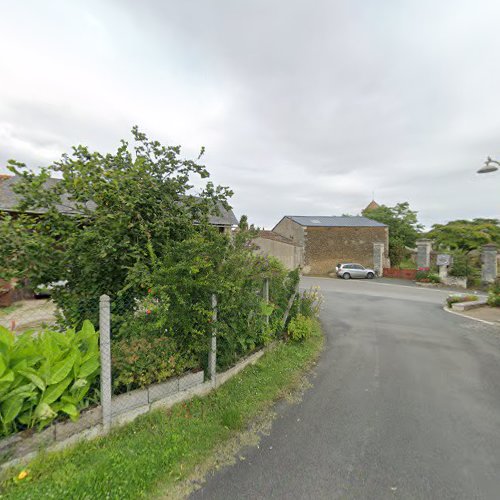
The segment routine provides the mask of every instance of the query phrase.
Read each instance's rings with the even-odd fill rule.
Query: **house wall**
[[[303,247],[305,240],[305,234],[304,227],[290,219],[285,216],[275,227],[272,231],[281,235],[282,236],[291,240]]]
[[[353,262],[369,267],[373,267],[373,243],[377,242],[384,243],[384,257],[387,257],[388,247],[388,229],[384,227],[307,227],[305,234],[305,252],[303,274],[309,274],[326,275],[335,270],[336,263]]]
[[[298,246],[279,241],[272,240],[267,238],[258,237],[253,240],[253,243],[259,248],[255,251],[261,255],[272,256],[278,259],[286,268],[291,270],[296,268],[302,266],[303,254],[303,248]]]

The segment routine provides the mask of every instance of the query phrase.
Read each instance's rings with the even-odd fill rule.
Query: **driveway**
[[[320,285],[325,298],[321,317],[327,338],[325,349],[312,380],[312,385],[298,405],[279,404],[270,436],[263,436],[260,446],[243,450],[244,460],[215,472],[192,498],[205,499],[259,499],[263,498],[296,499],[316,498],[335,499],[500,499],[500,328],[444,312],[441,307],[447,292],[390,284],[386,282],[304,278],[302,286]]]

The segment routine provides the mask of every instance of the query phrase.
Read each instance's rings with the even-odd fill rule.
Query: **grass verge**
[[[70,449],[41,455],[27,466],[28,476],[20,481],[15,479],[22,469],[13,470],[3,484],[2,498],[30,499],[35,498],[71,498],[75,499],[100,498],[133,499],[160,493],[167,496],[202,463],[206,461],[216,449],[233,438],[275,402],[299,385],[305,372],[312,364],[321,350],[323,339],[319,324],[315,324],[314,334],[302,343],[284,343],[269,351],[254,365],[248,367],[217,390],[205,397],[178,404],[168,411],[158,410],[138,418],[132,423],[112,431],[109,435],[87,442],[83,442]]]

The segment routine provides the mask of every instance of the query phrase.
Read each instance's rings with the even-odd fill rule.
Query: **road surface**
[[[320,285],[325,299],[321,317],[327,339],[325,348],[312,380],[312,386],[298,405],[279,404],[270,436],[263,436],[260,446],[242,450],[245,460],[211,474],[202,489],[192,494],[194,499],[404,499],[500,499],[500,329],[442,311],[445,292],[373,281],[304,278],[303,286]]]

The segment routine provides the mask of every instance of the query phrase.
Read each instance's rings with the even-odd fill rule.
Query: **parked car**
[[[342,264],[338,263],[336,267],[336,273],[339,278],[347,279],[356,278],[361,278],[372,279],[375,277],[375,273],[373,269],[366,268],[360,264],[352,263],[346,263]]]

